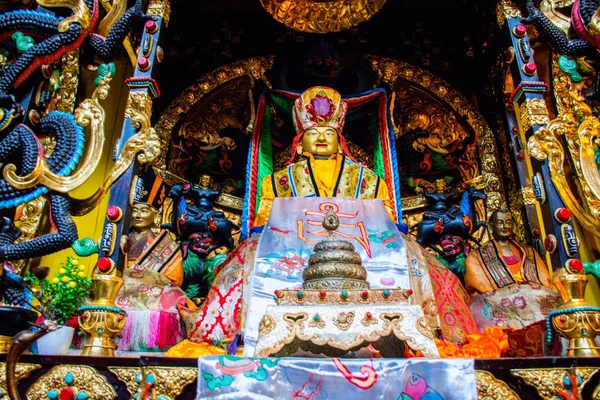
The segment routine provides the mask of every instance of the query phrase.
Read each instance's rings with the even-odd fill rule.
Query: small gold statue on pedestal
[[[330,209],[323,219],[323,227],[329,231],[328,239],[316,244],[308,266],[303,272],[304,282],[300,290],[285,289],[276,291],[275,298],[277,305],[268,307],[259,327],[259,335],[255,353],[256,357],[292,355],[299,349],[332,356],[339,356],[351,350],[359,349],[392,334],[405,343],[414,351],[421,351],[426,357],[439,357],[432,332],[425,319],[421,307],[407,303],[412,289],[370,289],[360,255],[354,252],[354,246],[346,241],[334,240],[332,232],[339,226],[338,216]]]
[[[600,307],[595,307],[585,301],[584,296],[587,281],[587,277],[579,260],[571,260],[566,268],[555,271],[553,280],[565,304],[549,313],[547,320],[548,342],[552,336],[550,321],[558,333],[569,340],[567,351],[568,356],[582,357],[589,356],[596,357],[600,356],[600,349],[594,344],[594,339],[600,332]]]

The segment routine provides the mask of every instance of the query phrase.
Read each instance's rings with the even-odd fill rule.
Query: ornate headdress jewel
[[[294,122],[297,133],[301,134],[309,128],[318,127],[330,127],[336,130],[341,134],[347,110],[347,104],[341,99],[341,95],[336,91],[330,88],[317,86],[307,89],[295,102],[293,111],[294,117]]]

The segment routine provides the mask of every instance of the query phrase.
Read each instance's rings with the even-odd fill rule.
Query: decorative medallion
[[[17,382],[22,379],[29,377],[32,372],[41,368],[41,365],[37,364],[19,363],[18,362],[15,373]],[[0,365],[0,399],[8,398],[7,395],[6,369],[6,363],[2,362]]]
[[[478,400],[494,399],[511,400],[520,400],[520,397],[504,382],[496,378],[494,375],[487,371],[479,370],[475,371],[478,395]]]
[[[117,394],[112,386],[97,370],[89,366],[75,365],[60,365],[52,368],[49,372],[42,376],[33,384],[27,390],[26,395],[29,400],[52,400],[56,399],[67,400],[100,400],[117,399]]]
[[[333,321],[335,326],[344,331],[349,329],[353,322],[354,321],[355,313],[354,311],[350,311],[346,312],[340,312],[337,317],[334,317]]]
[[[319,33],[338,32],[350,28],[368,20],[381,9],[387,0],[261,0],[262,6],[278,21],[295,30],[312,33]]]
[[[194,382],[197,377],[197,367],[145,367],[143,371],[145,379],[139,381],[143,385],[151,384],[153,397],[158,400],[173,400],[182,393],[183,389],[189,384]]]
[[[577,394],[572,393],[571,379],[572,369],[566,368],[532,369],[514,369],[509,372],[514,375],[522,378],[528,384],[535,387],[540,396],[546,400],[554,400],[557,398],[566,398],[561,395],[567,393],[575,398],[581,395],[580,390],[582,386],[586,383],[592,374],[598,370],[597,368],[587,367],[579,367],[574,369],[573,379],[577,379]]]

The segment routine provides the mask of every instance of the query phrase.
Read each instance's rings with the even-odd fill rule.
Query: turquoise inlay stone
[[[152,384],[150,385],[154,385],[155,383],[155,379],[153,375],[154,374],[148,374],[146,378],[146,382]]]
[[[164,396],[165,395],[161,395],[157,397],[157,400],[169,400],[168,397]]]
[[[383,292],[384,296],[387,297],[390,295],[390,291],[387,289],[386,288]]]
[[[321,320],[320,319],[320,317],[318,314],[314,316],[314,320],[317,321]]]
[[[133,395],[133,398],[137,400],[138,398],[138,394],[137,393]]]
[[[102,329],[98,329],[97,332],[97,333],[101,335],[103,332],[103,330]]]
[[[299,297],[303,297],[304,296],[304,292],[302,290],[298,290],[297,292],[297,296]]]
[[[57,399],[58,399],[59,395],[58,391],[54,390],[50,390],[47,394],[47,397],[52,400]]]
[[[68,372],[65,376],[64,380],[67,385],[71,385],[74,381],[74,377],[72,373],[70,372]]]
[[[568,375],[565,375],[563,379],[563,383],[565,386],[570,387],[571,385],[571,383]]]
[[[348,297],[348,292],[344,290],[343,292],[342,290],[341,296],[345,298],[346,297]]]
[[[142,378],[141,372],[138,372],[136,375],[136,379],[135,377],[136,383],[140,384],[139,383],[141,382]]]
[[[77,400],[86,400],[90,397],[84,392],[79,392],[76,397]]]

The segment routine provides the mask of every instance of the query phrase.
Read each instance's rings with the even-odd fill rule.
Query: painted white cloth
[[[381,200],[361,200],[342,198],[275,198],[269,219],[263,230],[258,247],[253,270],[249,279],[250,290],[244,290],[244,300],[247,305],[248,313],[246,318],[244,334],[244,356],[253,356],[258,336],[258,327],[267,307],[275,303],[273,298],[275,290],[300,287],[302,283],[302,270],[308,266],[308,259],[313,250],[315,244],[327,238],[327,232],[321,225],[325,213],[331,208],[337,213],[340,223],[338,229],[334,232],[335,238],[351,242],[362,259],[363,265],[367,271],[367,279],[372,288],[410,288],[408,267],[405,242],[397,228],[390,218]]]
[[[327,399],[354,399],[369,400],[373,399],[426,400],[477,400],[477,392],[473,359],[365,359],[309,358],[292,357],[282,358],[242,358],[234,356],[209,356],[199,358],[199,367],[197,391],[197,399],[217,398],[221,400],[232,399],[308,399],[312,400]]]

